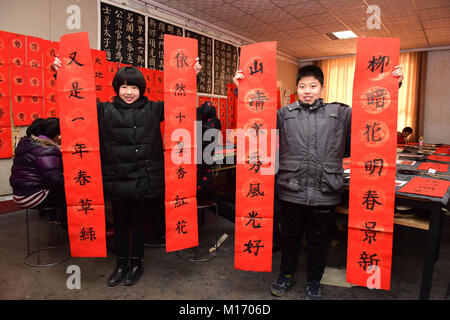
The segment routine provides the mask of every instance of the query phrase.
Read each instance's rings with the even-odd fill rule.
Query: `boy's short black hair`
[[[406,127],[401,131],[404,132],[411,134],[413,133],[413,129],[410,127]]]
[[[296,83],[297,87],[299,82],[303,77],[313,76],[311,77],[313,77],[318,80],[322,87],[324,83],[324,76],[323,72],[321,68],[315,65],[308,65],[300,68],[298,71]]]
[[[146,87],[146,82],[145,78],[141,72],[141,71],[134,67],[127,67],[127,66],[119,69],[113,78],[112,85],[117,95],[119,95],[119,90],[121,86],[125,84],[127,85],[138,86],[140,93],[140,97],[144,95]]]
[[[43,130],[42,134],[51,139],[52,139],[57,136],[60,135],[60,122],[58,118],[54,117],[50,117],[46,119],[46,124],[44,129]]]

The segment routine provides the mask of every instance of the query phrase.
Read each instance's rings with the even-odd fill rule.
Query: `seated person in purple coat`
[[[63,209],[62,219],[65,220],[66,202],[64,190],[64,180],[62,168],[62,154],[60,150],[60,144],[61,140],[59,118],[49,118],[47,119],[36,119],[27,130],[26,135],[21,138],[15,150],[15,154],[11,171],[10,181],[13,191],[13,200],[16,205],[22,208],[33,208],[40,209],[52,207],[58,207]]]

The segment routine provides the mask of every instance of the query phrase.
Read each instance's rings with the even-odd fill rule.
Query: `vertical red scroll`
[[[27,78],[27,93],[25,97],[25,106],[27,111],[30,116],[29,118],[32,121],[38,118],[42,118],[44,101],[43,93],[44,95],[43,86],[43,57],[44,53],[43,44],[43,40],[39,38],[27,36],[26,38],[27,46],[27,56],[26,54],[27,66],[26,68],[27,72],[26,76]]]
[[[44,117],[59,117],[59,113],[57,101],[56,75],[56,71],[53,67],[53,65],[55,58],[58,54],[59,43],[52,41],[47,41],[43,40],[43,78],[44,100],[44,112],[43,110]]]
[[[241,47],[240,67],[246,78],[240,83],[238,100],[237,145],[236,189],[235,250],[235,268],[250,271],[271,271],[272,261],[272,244],[274,185],[274,170],[268,170],[267,166],[274,167],[274,162],[268,159],[274,143],[271,138],[275,135],[273,131],[276,127],[277,94],[276,81],[277,74],[276,63],[276,42],[264,42]],[[249,138],[249,148],[243,138],[244,133]],[[258,143],[256,148],[252,145],[251,140],[256,140]]]
[[[26,64],[26,37],[23,35],[9,33],[8,45],[9,49],[9,56],[11,99],[11,104],[13,116],[13,121],[16,126],[28,125],[32,123],[31,115],[26,112],[25,101],[25,97],[27,93]]]
[[[108,77],[107,72],[107,65],[106,52],[99,50],[95,50],[91,49],[92,56],[92,60],[94,71],[95,83],[95,87],[97,102],[104,102],[108,101],[109,96],[107,86]]]
[[[198,245],[197,202],[196,198],[197,178],[197,169],[194,159],[196,155],[195,132],[197,89],[196,76],[193,67],[196,61],[198,46],[195,39],[172,36],[166,34],[164,38],[164,64],[165,68],[164,77],[165,141],[165,197],[166,219],[166,252],[184,249]]]
[[[61,121],[62,151],[63,155],[65,190],[67,203],[68,229],[72,257],[106,257],[105,216],[100,158],[97,114],[94,72],[88,34],[84,32],[64,35],[60,38],[59,57],[63,64],[58,75],[57,92]]]
[[[347,281],[353,284],[375,288],[388,290],[390,285],[393,230],[395,191],[397,122],[398,82],[391,74],[393,69],[398,63],[400,48],[399,39],[375,38],[360,38],[357,42],[357,53],[353,93],[351,155],[351,164],[347,268]]]

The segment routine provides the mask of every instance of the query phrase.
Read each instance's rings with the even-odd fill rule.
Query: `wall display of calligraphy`
[[[185,36],[189,38],[195,38],[198,42],[199,62],[202,66],[202,72],[198,75],[197,80],[198,93],[203,93],[212,94],[212,79],[213,45],[213,39],[204,35],[185,29]]]
[[[44,58],[43,59],[43,79],[44,101],[44,108],[43,113],[44,117],[59,117],[59,113],[57,101],[56,80],[56,71],[53,67],[53,63],[55,59],[55,57],[58,53],[59,43],[52,41],[44,40],[43,43]]]
[[[140,67],[145,67],[145,16],[141,14],[105,3],[101,1],[101,50],[105,51],[107,60],[121,62]]]
[[[63,156],[65,190],[67,205],[68,231],[70,241],[71,255],[75,257],[106,257],[105,220],[105,211],[103,195],[102,176],[100,160],[98,127],[94,71],[91,50],[89,46],[88,34],[85,32],[63,35],[60,40],[59,56],[63,64],[58,74],[57,91],[61,122],[61,134],[63,138],[61,148]]]
[[[148,20],[148,63],[147,65],[149,69],[164,70],[164,34],[179,36],[183,36],[183,28],[149,17]]]
[[[8,33],[6,32],[0,31],[0,158],[11,158],[13,153],[12,148],[11,125],[10,103],[9,90],[9,71],[8,38]]]
[[[227,83],[231,83],[234,75],[237,69],[238,56],[238,52],[237,47],[230,44],[225,43],[218,40],[214,40],[214,90],[213,94],[218,95],[227,96]]]
[[[196,75],[193,67],[196,61],[198,46],[195,39],[166,35],[164,39],[164,63],[165,67],[164,82],[164,93],[165,143],[165,197],[166,219],[166,252],[173,251],[194,247],[198,245],[197,202],[196,196],[197,182],[197,167],[194,160],[196,155],[195,130],[197,93],[196,82]],[[179,129],[183,129],[181,133]]]
[[[276,42],[263,42],[242,47],[240,61],[240,70],[244,70],[245,79],[240,82],[238,101],[238,116],[237,128],[243,131],[248,138],[248,143],[242,141],[242,135],[238,135],[237,148],[235,242],[235,268],[250,271],[271,271],[272,261],[272,242],[274,187],[274,151],[276,134],[272,131],[276,128],[276,80],[277,76],[276,53]]]
[[[351,141],[351,168],[349,206],[347,272],[347,282],[357,285],[380,289],[389,290],[390,286],[395,194],[397,118],[398,88],[398,80],[391,76],[392,70],[398,63],[400,48],[400,39],[374,38],[359,38],[357,42],[357,50],[353,97]]]

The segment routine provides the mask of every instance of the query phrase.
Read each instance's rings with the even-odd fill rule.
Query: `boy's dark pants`
[[[145,218],[147,214],[150,214],[151,208],[151,201],[147,200],[126,200],[122,201],[112,201],[112,207],[114,218],[115,235],[114,235],[116,254],[117,257],[129,257],[130,253],[130,244],[131,246],[131,256],[143,258],[144,256],[144,246],[146,230],[145,229]],[[131,232],[131,245],[130,242],[130,230]]]
[[[283,243],[280,268],[282,273],[292,275],[296,272],[303,234],[306,233],[307,247],[307,281],[321,280],[324,272],[326,256],[331,243],[332,233],[335,220],[335,206],[320,206],[314,207],[297,204],[280,200],[282,208],[280,217],[281,229],[281,233],[283,237]]]

